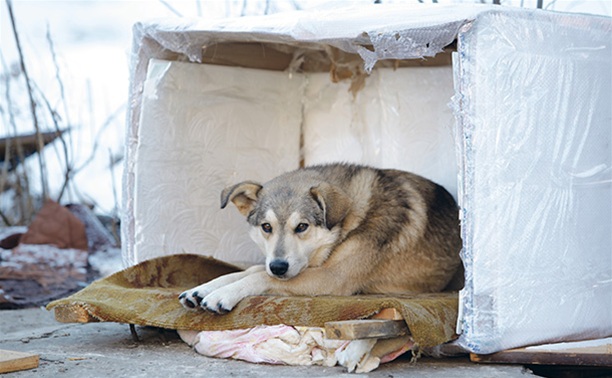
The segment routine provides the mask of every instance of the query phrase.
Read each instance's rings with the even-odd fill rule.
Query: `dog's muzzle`
[[[276,276],[281,277],[287,273],[289,266],[288,262],[287,262],[283,260],[274,260],[269,264],[269,268],[272,274]]]

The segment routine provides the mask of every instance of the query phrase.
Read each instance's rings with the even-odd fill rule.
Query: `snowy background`
[[[11,4],[27,70],[40,102],[44,97],[56,114],[56,120],[62,128],[71,128],[65,136],[68,153],[68,162],[74,169],[70,184],[61,199],[62,203],[86,203],[92,205],[97,213],[117,217],[120,211],[125,121],[125,111],[127,104],[131,42],[131,27],[135,22],[155,18],[178,17],[224,18],[341,5],[346,5],[348,1],[298,0],[217,0],[67,1],[35,1],[13,0]],[[34,132],[24,76],[19,67],[19,57],[6,0],[0,0],[0,137]],[[56,200],[63,185],[66,160],[62,145],[56,140],[43,154],[50,197]],[[612,16],[612,0],[543,0],[542,7],[549,10],[587,13]],[[42,188],[38,158],[30,157],[26,164],[30,177],[31,192],[39,193]],[[37,111],[42,131],[55,130],[50,111],[39,104]],[[536,0],[500,0],[502,6],[520,6],[534,8],[540,3]],[[408,3],[477,3],[494,1],[464,0],[404,0]],[[0,196],[0,208],[5,212],[19,195],[9,191]],[[373,1],[355,1],[352,3],[369,3]]]

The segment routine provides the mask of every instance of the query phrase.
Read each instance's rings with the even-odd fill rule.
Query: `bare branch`
[[[39,90],[41,96],[45,102],[48,110],[51,114],[54,126],[63,149],[65,166],[64,175],[64,182],[55,202],[59,203],[68,185],[71,178],[72,164],[71,162],[67,144],[59,124],[59,116],[55,110],[51,107],[49,102],[43,92]],[[60,97],[64,107],[64,116],[65,114],[67,124],[70,125],[69,115],[63,82],[61,76],[53,41],[51,37],[50,28],[47,23],[47,31],[46,36],[51,54],[56,73],[55,77],[60,90]]]
[[[177,10],[164,0],[157,0],[165,6],[173,13],[179,17],[183,17],[183,15],[179,12]]]
[[[303,9],[301,7],[296,0],[291,0],[291,2],[295,10],[299,10]]]
[[[551,0],[544,9],[549,9],[554,10],[555,8],[555,2],[556,4],[557,0],[552,0],[552,2]]]
[[[17,195],[19,211],[21,219],[16,222],[18,223],[29,220],[34,212],[34,207],[29,190],[29,180],[27,171],[21,163],[15,169],[15,174],[16,178],[15,189]],[[13,130],[14,136],[18,135],[17,127],[14,115],[13,107],[11,99],[11,93],[10,76],[6,75],[6,90],[5,92],[9,122]],[[15,138],[16,140],[15,145],[17,153],[17,157],[18,161],[23,163],[25,160],[25,154],[19,138]],[[4,71],[9,72],[5,61],[3,55],[0,55],[2,62]],[[8,172],[3,170],[3,178],[7,178]],[[10,153],[10,149],[8,145],[5,154]],[[9,162],[10,156],[9,154],[9,159],[5,159],[5,162]],[[8,171],[8,164],[4,166]],[[22,176],[18,171],[23,171]]]
[[[196,1],[196,5],[197,13],[198,17],[202,17],[203,13],[202,11],[201,0],[194,0]]]
[[[243,0],[242,7],[240,15],[240,17],[244,17],[246,15],[247,5],[247,0]]]
[[[65,89],[61,78],[59,65],[57,59],[57,55],[55,49],[54,43],[51,35],[50,28],[49,24],[47,22],[47,28],[46,37],[54,66],[55,70],[55,78],[57,82],[58,86],[60,90],[60,97],[62,102],[64,106],[64,113],[66,120],[66,124],[71,124],[69,117],[69,113],[66,99],[65,94]]]
[[[266,0],[265,3],[264,15],[268,15],[270,11],[270,0]]]
[[[51,116],[57,134],[63,149],[65,163],[64,178],[64,182],[56,200],[56,202],[60,202],[64,192],[67,187],[72,176],[72,164],[70,163],[69,156],[68,148],[67,144],[63,135],[66,130],[62,130],[60,126],[60,118],[57,112],[53,108],[47,98],[41,90],[37,86],[36,88],[38,94],[42,100]]]
[[[111,178],[111,183],[113,195],[114,203],[114,207],[112,211],[112,216],[113,220],[118,218],[119,202],[116,188],[116,184],[115,179],[113,173],[113,168],[115,163],[113,155],[111,149],[108,149],[109,159],[109,171]],[[117,242],[120,241],[116,232],[113,232],[114,236]]]
[[[99,144],[100,138],[102,134],[124,109],[126,105],[124,103],[112,113],[106,120],[96,135],[94,144],[92,152],[86,161],[82,165],[77,168],[72,169],[75,174],[83,169],[93,161],[98,148],[99,148]]]
[[[42,153],[43,147],[43,142],[37,115],[36,112],[36,104],[34,100],[31,82],[26,67],[22,48],[16,26],[12,4],[12,0],[7,0],[7,6],[17,50],[18,52],[20,66],[25,79],[28,94],[30,102],[30,109],[35,131],[38,137],[37,144],[38,160],[41,177],[42,193],[44,199],[48,198],[48,192],[46,176],[46,171]]]
[[[8,218],[4,213],[4,212],[0,210],[0,216],[2,219],[2,220],[6,226],[12,226],[12,224],[10,220]]]
[[[6,146],[4,156],[4,162],[1,173],[0,178],[0,190],[4,191],[5,186],[8,179],[8,173],[11,155],[11,139],[7,138]],[[6,109],[9,120],[8,121],[9,124],[14,125],[15,123],[14,119],[14,115],[12,107],[12,103],[10,100],[10,77],[7,73],[5,76],[4,74],[5,84],[5,90],[6,88],[5,96],[7,105]],[[7,68],[6,63],[2,54],[0,54],[3,66],[5,72],[9,72]],[[0,108],[0,112],[4,114],[3,108]]]

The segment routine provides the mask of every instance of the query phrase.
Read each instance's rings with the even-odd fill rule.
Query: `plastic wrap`
[[[281,173],[298,167],[301,113],[301,82],[290,78],[287,73],[154,60],[150,62],[143,95],[143,109],[135,158],[134,214],[137,221],[134,236],[133,259],[138,262],[163,255],[181,253],[195,253],[209,255],[234,263],[256,263],[264,257],[249,237],[247,223],[234,207],[220,210],[220,193],[225,187],[243,180],[266,181]]]
[[[612,23],[609,18],[541,12],[507,11],[482,14],[460,34],[455,81],[458,92],[455,101],[458,110],[462,171],[461,199],[463,258],[466,269],[466,287],[461,294],[460,344],[473,352],[487,354],[510,348],[538,343],[612,336],[612,76]]]
[[[442,185],[456,197],[457,166],[455,160],[455,147],[452,133],[454,121],[451,109],[448,105],[453,94],[452,71],[450,66],[435,67],[416,67],[393,69],[375,69],[367,79],[364,88],[352,96],[349,92],[349,82],[331,83],[328,74],[311,74],[305,93],[304,118],[304,139],[303,154],[306,165],[335,161],[342,161],[372,165],[378,167],[402,169],[422,175]]]

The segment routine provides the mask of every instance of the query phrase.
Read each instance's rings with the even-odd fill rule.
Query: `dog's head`
[[[266,257],[266,269],[269,275],[282,279],[289,279],[297,275],[308,266],[320,266],[325,260],[338,239],[342,222],[346,216],[351,202],[348,196],[340,189],[324,182],[306,182],[278,179],[270,182],[263,186],[250,180],[224,189],[221,195],[221,209],[231,201],[252,226],[250,236],[260,246]]]

